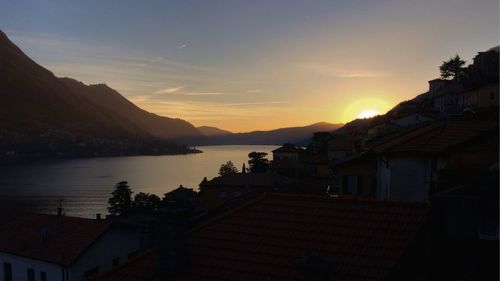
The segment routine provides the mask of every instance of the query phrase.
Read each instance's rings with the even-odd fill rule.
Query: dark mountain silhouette
[[[8,149],[18,152],[21,143],[26,143],[24,148],[37,145],[33,140],[43,138],[46,145],[54,147],[64,144],[71,146],[85,146],[90,142],[94,145],[101,143],[120,145],[126,150],[130,148],[125,142],[134,142],[134,146],[144,146],[141,140],[156,141],[163,139],[173,140],[180,138],[203,136],[196,128],[184,120],[162,117],[145,111],[137,107],[115,91],[104,85],[94,85],[88,86],[74,80],[66,78],[58,78],[51,72],[36,63],[27,56],[0,31],[0,143],[3,147],[1,155]],[[36,147],[30,147],[31,153],[37,154]]]
[[[69,78],[57,78],[49,71],[34,62],[9,40],[5,34],[0,31],[0,74],[3,78],[0,85],[1,103],[0,102],[1,128],[38,132],[45,132],[49,129],[62,130],[67,132],[96,134],[100,136],[141,137],[173,138],[199,136],[202,134],[193,126],[184,120],[162,117],[148,112],[139,108],[122,96],[116,91],[105,85],[87,85]]]
[[[280,145],[284,143],[307,144],[312,136],[315,132],[327,131],[330,132],[341,127],[343,124],[335,124],[323,122],[319,122],[308,126],[283,128],[267,131],[256,131],[244,133],[235,133],[227,135],[213,136],[208,139],[209,144],[224,144],[247,145]]]
[[[216,127],[208,126],[201,126],[196,128],[204,135],[208,137],[219,136],[233,134],[232,132],[225,130],[220,129]]]
[[[86,85],[80,82],[70,78],[60,78],[60,81],[73,91],[87,98],[92,102],[110,112],[112,112],[122,117],[142,130],[155,137],[169,139],[175,139],[199,136],[202,134],[193,125],[186,121],[181,119],[174,119],[157,115],[146,111],[140,108],[122,96],[120,93],[104,84],[90,85]]]

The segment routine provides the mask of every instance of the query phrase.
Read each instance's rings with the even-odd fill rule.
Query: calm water
[[[161,197],[167,192],[176,188],[181,184],[187,187],[198,189],[198,185],[205,176],[209,179],[217,175],[220,165],[230,160],[240,169],[248,159],[248,153],[254,151],[270,152],[276,146],[204,146],[199,148],[205,153],[185,155],[163,156],[143,156],[99,158],[48,161],[0,166],[0,204],[4,205],[21,206],[35,211],[47,213],[54,213],[60,199],[63,199],[63,206],[67,215],[86,217],[95,217],[96,213],[106,213],[107,202],[110,193],[116,183],[123,180],[128,181],[134,192],[143,192],[154,193]]]

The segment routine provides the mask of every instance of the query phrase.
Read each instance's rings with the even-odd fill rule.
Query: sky
[[[477,52],[486,50],[499,44],[499,0],[427,0],[417,1],[395,0],[363,1],[229,0],[169,1],[89,0],[83,1],[57,0],[0,0],[0,28],[30,57],[59,76],[75,78],[87,84],[105,83],[142,108],[160,115],[185,119],[196,126],[207,125],[238,132],[306,125],[322,121],[340,123],[386,111],[395,105],[426,91],[427,81],[439,77],[439,64],[457,53],[469,63]]]

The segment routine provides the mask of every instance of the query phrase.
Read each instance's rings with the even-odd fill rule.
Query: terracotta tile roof
[[[229,175],[216,177],[206,182],[202,182],[199,186],[224,186],[228,187],[233,186],[242,187],[246,186],[255,187],[272,187],[278,185],[278,186],[288,184],[296,181],[291,178],[279,175],[267,173],[237,173],[235,174],[231,174]]]
[[[206,281],[225,280],[230,281],[259,280],[286,281],[297,280],[297,261],[309,253],[314,252],[333,260],[332,280],[341,281],[368,281],[385,280],[405,251],[412,243],[426,218],[427,208],[424,204],[356,199],[334,198],[319,196],[280,194],[267,194],[252,202],[191,231],[188,240],[189,262],[188,267],[178,280],[185,281]],[[155,263],[153,253],[149,253],[139,261],[125,265],[116,271],[104,276],[101,280],[145,281],[152,279],[153,274],[151,264]],[[144,274],[144,279],[138,273]]]
[[[68,265],[75,261],[96,239],[108,229],[110,223],[89,219],[72,217],[36,214],[22,214],[10,220],[0,227],[0,252],[37,259],[63,265]]]
[[[441,153],[466,142],[474,139],[494,130],[498,130],[498,123],[494,122],[474,120],[466,121],[452,121],[444,123],[434,123],[427,126],[415,129],[403,134],[382,142],[373,145],[368,149],[379,153],[400,152],[414,152]]]

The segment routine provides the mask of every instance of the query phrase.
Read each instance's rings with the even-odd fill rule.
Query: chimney
[[[186,246],[187,235],[186,210],[180,209],[173,210],[171,209],[165,208],[159,210],[159,216],[158,233],[156,249],[156,281],[173,281],[178,280],[178,278],[185,268],[187,264],[187,244]]]
[[[298,260],[297,264],[298,268],[298,281],[322,281],[331,279],[332,263],[326,259],[318,253],[311,253]]]

